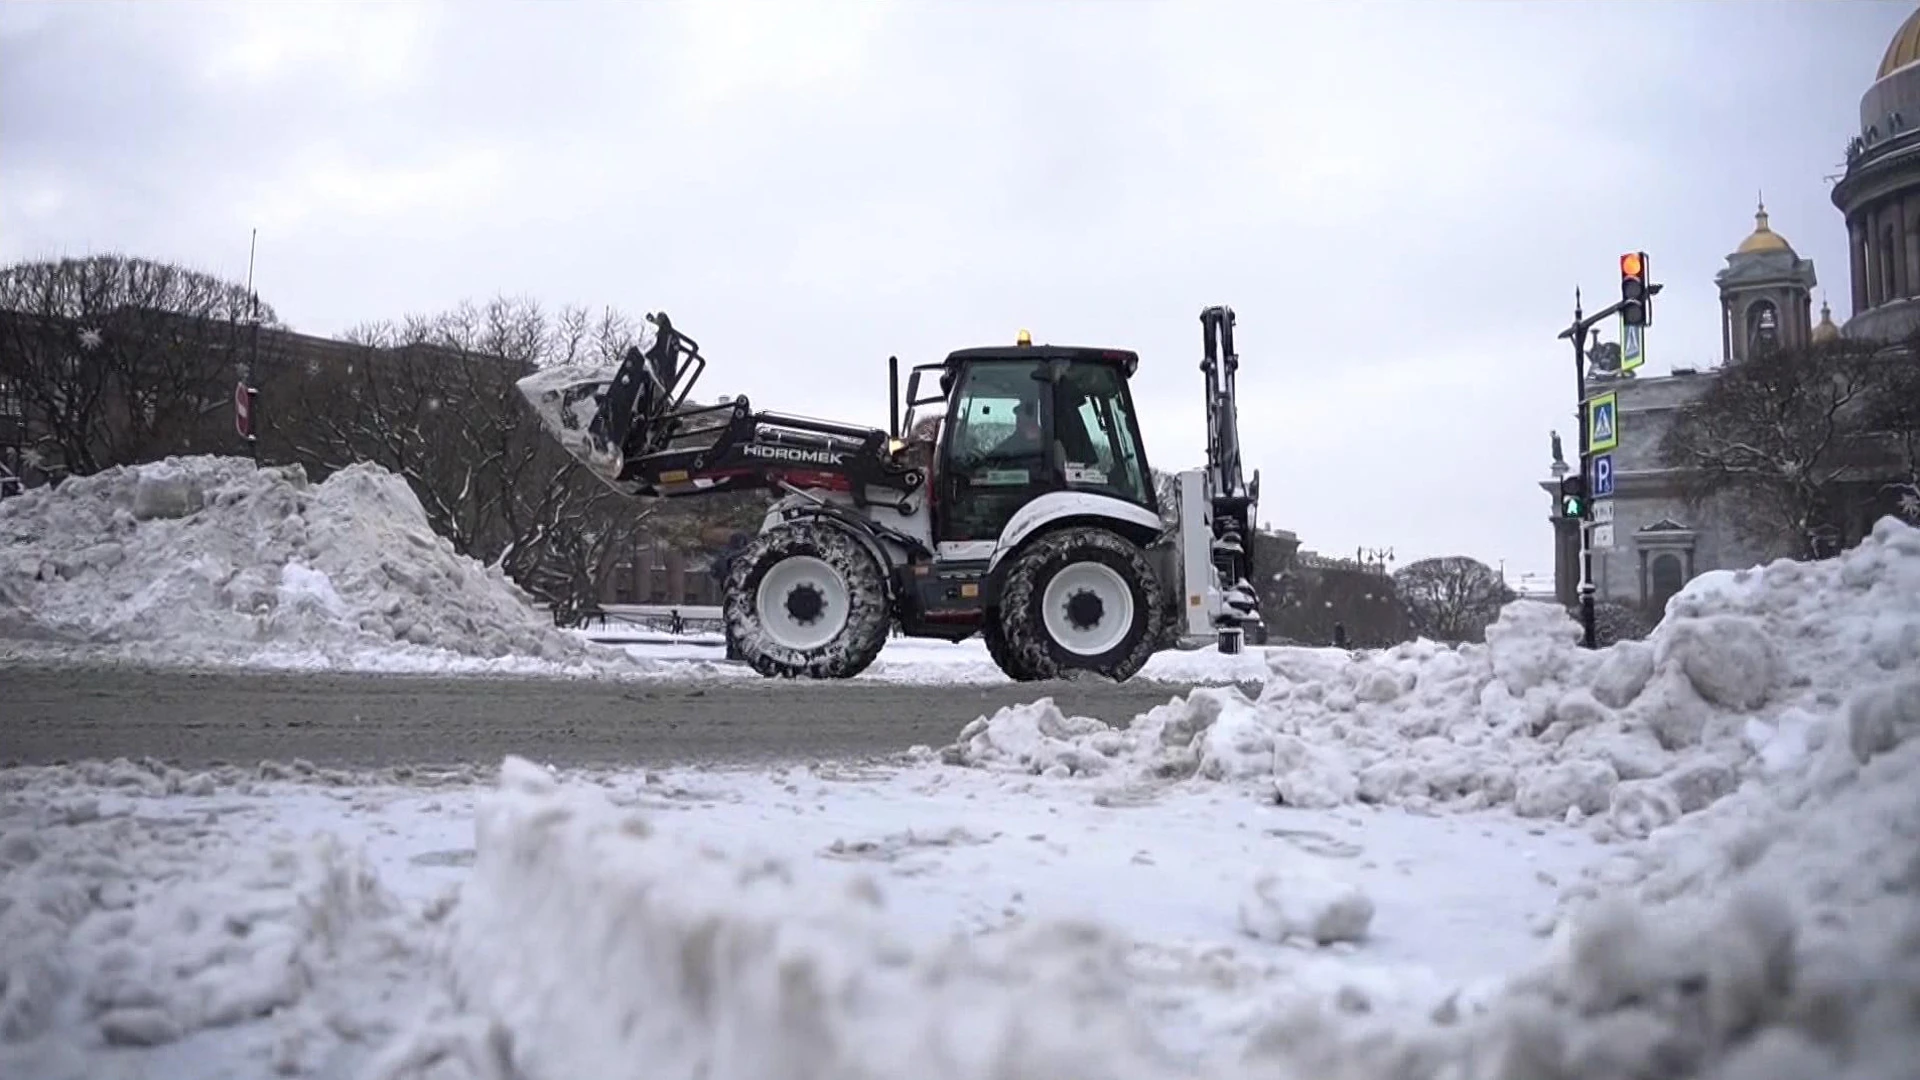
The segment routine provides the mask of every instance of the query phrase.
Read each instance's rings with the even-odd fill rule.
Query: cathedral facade
[[[1722,367],[1774,349],[1793,349],[1842,336],[1883,341],[1903,336],[1920,323],[1920,10],[1913,12],[1895,35],[1861,104],[1859,134],[1849,142],[1847,172],[1832,193],[1849,232],[1852,310],[1844,326],[1836,324],[1825,302],[1814,319],[1812,296],[1818,281],[1812,261],[1799,256],[1785,237],[1773,230],[1763,203],[1757,210],[1753,231],[1731,251],[1716,279],[1721,303]],[[1670,375],[1639,378],[1589,374],[1589,395],[1615,392],[1621,440],[1613,452],[1612,545],[1592,551],[1596,601],[1629,605],[1657,615],[1688,580],[1711,570],[1748,567],[1791,553],[1785,543],[1773,549],[1754,544],[1731,526],[1727,507],[1712,502],[1691,506],[1681,496],[1677,473],[1660,463],[1657,447],[1678,413],[1710,387],[1717,370],[1675,367]],[[1554,478],[1540,483],[1548,494],[1555,539],[1555,594],[1564,605],[1577,603],[1580,541],[1578,524],[1558,519],[1558,479],[1579,462],[1555,461]],[[1862,521],[1851,531],[1857,535],[1871,523]]]
[[[1902,24],[1884,54],[1875,80],[1861,99],[1858,133],[1848,142],[1845,173],[1832,191],[1832,200],[1843,216],[1849,236],[1852,310],[1844,330],[1849,337],[1884,340],[1902,337],[1920,323],[1920,13],[1919,9]]]

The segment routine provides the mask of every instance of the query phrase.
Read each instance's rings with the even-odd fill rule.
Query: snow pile
[[[546,772],[514,759],[479,811],[474,872],[446,926],[451,1003],[391,1045],[374,1077],[397,1078],[686,1076],[828,1080],[891,1076],[1426,1080],[1585,1080],[1661,1076],[1722,1080],[1900,1077],[1920,1051],[1920,677],[1882,679],[1803,732],[1812,749],[1768,784],[1752,784],[1624,856],[1576,891],[1599,901],[1572,910],[1542,961],[1490,995],[1460,990],[1423,1015],[1408,1015],[1401,993],[1369,994],[1360,973],[1341,986],[1247,999],[1230,1037],[1190,1059],[1156,1043],[1155,979],[1129,958],[1134,944],[1099,924],[1033,925],[968,939],[902,940],[878,887],[858,872],[707,846],[672,834],[671,824],[621,810],[593,786],[562,787]],[[1243,932],[1268,941],[1365,942],[1375,909],[1363,893],[1332,878],[1291,870],[1261,877],[1237,910]]]
[[[159,1075],[200,1075],[190,1035],[217,1030],[229,1032],[258,1075],[294,1075],[357,1052],[363,1059],[393,1036],[402,1006],[418,995],[401,989],[426,959],[427,932],[375,883],[364,860],[327,837],[269,847],[232,844],[208,815],[170,817],[136,813],[134,797],[216,793],[226,786],[212,775],[122,761],[63,768],[10,770],[0,800],[0,1075],[54,1080],[102,1076],[101,1048],[142,1047]]]
[[[0,502],[0,630],[24,622],[39,636],[79,641],[160,662],[243,661],[274,666],[491,669],[572,667],[637,670],[637,662],[556,629],[502,573],[455,553],[450,542],[434,533],[416,496],[400,477],[369,464],[355,464],[312,486],[298,465],[257,469],[245,459],[195,457],[117,468]]]
[[[1259,784],[1288,806],[1325,807],[1354,802],[1462,809],[1508,806],[1523,816],[1594,822],[1603,836],[1635,838],[1713,803],[1755,774],[1778,769],[1804,752],[1804,731],[1852,688],[1920,663],[1920,531],[1888,517],[1862,545],[1835,559],[1807,565],[1784,560],[1753,570],[1704,574],[1670,602],[1666,618],[1646,642],[1625,642],[1597,652],[1580,649],[1578,625],[1555,606],[1525,601],[1507,606],[1482,644],[1452,648],[1422,641],[1352,658],[1325,650],[1276,649],[1268,655],[1273,674],[1256,700],[1229,688],[1202,688],[1141,715],[1124,729],[1061,713],[1050,700],[1007,708],[969,724],[942,754],[951,763],[1053,776],[1103,776],[1119,780],[1206,778]]]
[[[129,762],[0,772],[0,1076],[347,1076],[376,1080],[532,1080],[582,1076],[861,1080],[893,1076],[1176,1080],[1579,1080],[1663,1076],[1716,1080],[1911,1076],[1920,1030],[1920,675],[1879,679],[1798,732],[1806,754],[1622,855],[1575,891],[1601,902],[1574,910],[1543,962],[1494,994],[1436,986],[1416,972],[1369,968],[1374,905],[1301,858],[1259,878],[1237,912],[1244,933],[1289,947],[1180,950],[1175,933],[1136,943],[1100,924],[1014,920],[968,938],[949,936],[881,894],[872,859],[770,858],[740,842],[751,833],[684,824],[707,813],[603,776],[562,787],[549,772],[511,758],[476,813],[472,866],[459,895],[409,916],[358,857],[331,840],[252,842],[230,819],[248,814],[238,795],[293,796],[279,780],[304,773],[341,803],[379,807],[393,791],[353,792],[366,778],[284,766],[194,773]],[[909,828],[880,842],[972,846],[979,834]],[[1205,1008],[1205,1044],[1182,1045],[1170,1014]],[[1222,929],[1234,923],[1232,893],[1190,894]],[[1354,957],[1339,976],[1294,963],[1306,954]],[[1486,864],[1468,869],[1489,891],[1512,888]],[[1385,941],[1417,931],[1397,920],[1378,929]],[[420,837],[389,852],[421,862]],[[859,857],[858,840],[831,849]]]
[[[1082,925],[1040,926],[988,942],[909,943],[895,938],[879,888],[864,874],[816,863],[721,852],[676,837],[589,787],[562,788],[549,774],[520,759],[507,760],[499,789],[478,807],[474,872],[449,921],[448,955],[457,997],[464,1005],[394,1046],[378,1076],[424,1076],[443,1056],[473,1062],[504,1055],[495,1074],[535,1080],[701,1077],[714,1080],[774,1078],[1145,1077],[1171,1075],[1127,998],[1120,940],[1100,928]]]
[[[1878,682],[1854,695],[1844,709],[1808,726],[1814,750],[1769,783],[1750,785],[1598,868],[1573,894],[1582,901],[1562,927],[1547,963],[1512,980],[1506,992],[1475,1016],[1445,1008],[1424,1025],[1368,1032],[1352,1019],[1315,1006],[1278,1019],[1254,1048],[1280,1076],[1435,1078],[1457,1075],[1522,1080],[1688,1076],[1711,1080],[1782,1080],[1810,1076],[1865,1080],[1914,1076],[1920,1042],[1920,675]]]

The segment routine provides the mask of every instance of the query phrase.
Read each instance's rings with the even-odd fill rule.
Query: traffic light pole
[[[1578,414],[1579,437],[1578,441],[1579,475],[1591,482],[1591,459],[1589,406],[1587,393],[1585,344],[1592,328],[1621,311],[1626,305],[1625,301],[1615,303],[1590,316],[1583,316],[1579,292],[1576,288],[1576,301],[1572,324],[1557,336],[1571,341],[1573,348]],[[1583,648],[1596,649],[1595,599],[1596,587],[1593,577],[1591,519],[1593,514],[1591,493],[1581,500],[1581,513],[1578,523],[1580,542],[1580,576],[1578,590]],[[1658,294],[1662,285],[1652,283],[1647,291],[1649,297]]]
[[[1586,335],[1600,323],[1620,313],[1620,307],[1626,307],[1624,300],[1588,315],[1580,314],[1580,290],[1572,289],[1572,325],[1558,335],[1572,341],[1572,383],[1574,387],[1574,402],[1580,403],[1580,477],[1591,482],[1594,475],[1594,451],[1586,397]],[[1581,648],[1599,648],[1594,637],[1594,545],[1594,499],[1589,491],[1580,502],[1580,639]],[[1661,285],[1649,283],[1646,296],[1658,296]]]
[[[1583,317],[1578,289],[1572,325],[1559,336],[1571,340],[1573,348],[1578,416],[1578,476],[1590,477],[1590,436],[1586,384],[1585,346],[1591,327],[1617,311],[1623,305],[1617,304],[1591,317]],[[1592,512],[1591,499],[1582,499],[1581,515],[1576,521],[1580,539],[1578,592],[1583,648],[1596,649],[1595,605],[1596,588],[1593,578],[1590,520]]]

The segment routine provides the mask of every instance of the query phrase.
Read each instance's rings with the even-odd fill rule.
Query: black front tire
[[[1010,649],[1006,639],[1001,611],[997,607],[986,610],[981,630],[982,637],[990,657],[999,669],[1016,681],[1034,681],[1037,677],[1023,666]]]
[[[884,575],[878,561],[859,541],[837,526],[804,520],[780,525],[757,536],[734,557],[727,577],[723,606],[729,642],[743,660],[766,677],[850,678],[867,669],[885,645],[892,618]],[[771,629],[759,608],[759,593],[768,573],[793,559],[813,559],[829,568],[840,584],[819,590],[822,609],[815,617],[844,618],[844,622],[830,640],[806,648],[780,642],[777,626]]]
[[[1009,660],[1001,667],[1015,678],[1050,679],[1093,673],[1121,682],[1133,677],[1159,648],[1165,621],[1165,600],[1156,575],[1141,548],[1113,531],[1095,526],[1076,526],[1043,535],[1015,553],[1000,596],[1001,624]],[[1080,564],[1096,564],[1114,572],[1132,601],[1123,632],[1111,647],[1092,656],[1069,649],[1049,631],[1044,599],[1049,584],[1063,571]],[[1102,607],[1102,618],[1117,617]]]

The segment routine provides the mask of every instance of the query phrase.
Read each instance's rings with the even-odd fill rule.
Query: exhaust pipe
[[[889,437],[896,440],[900,438],[900,406],[899,361],[897,355],[889,356]]]

